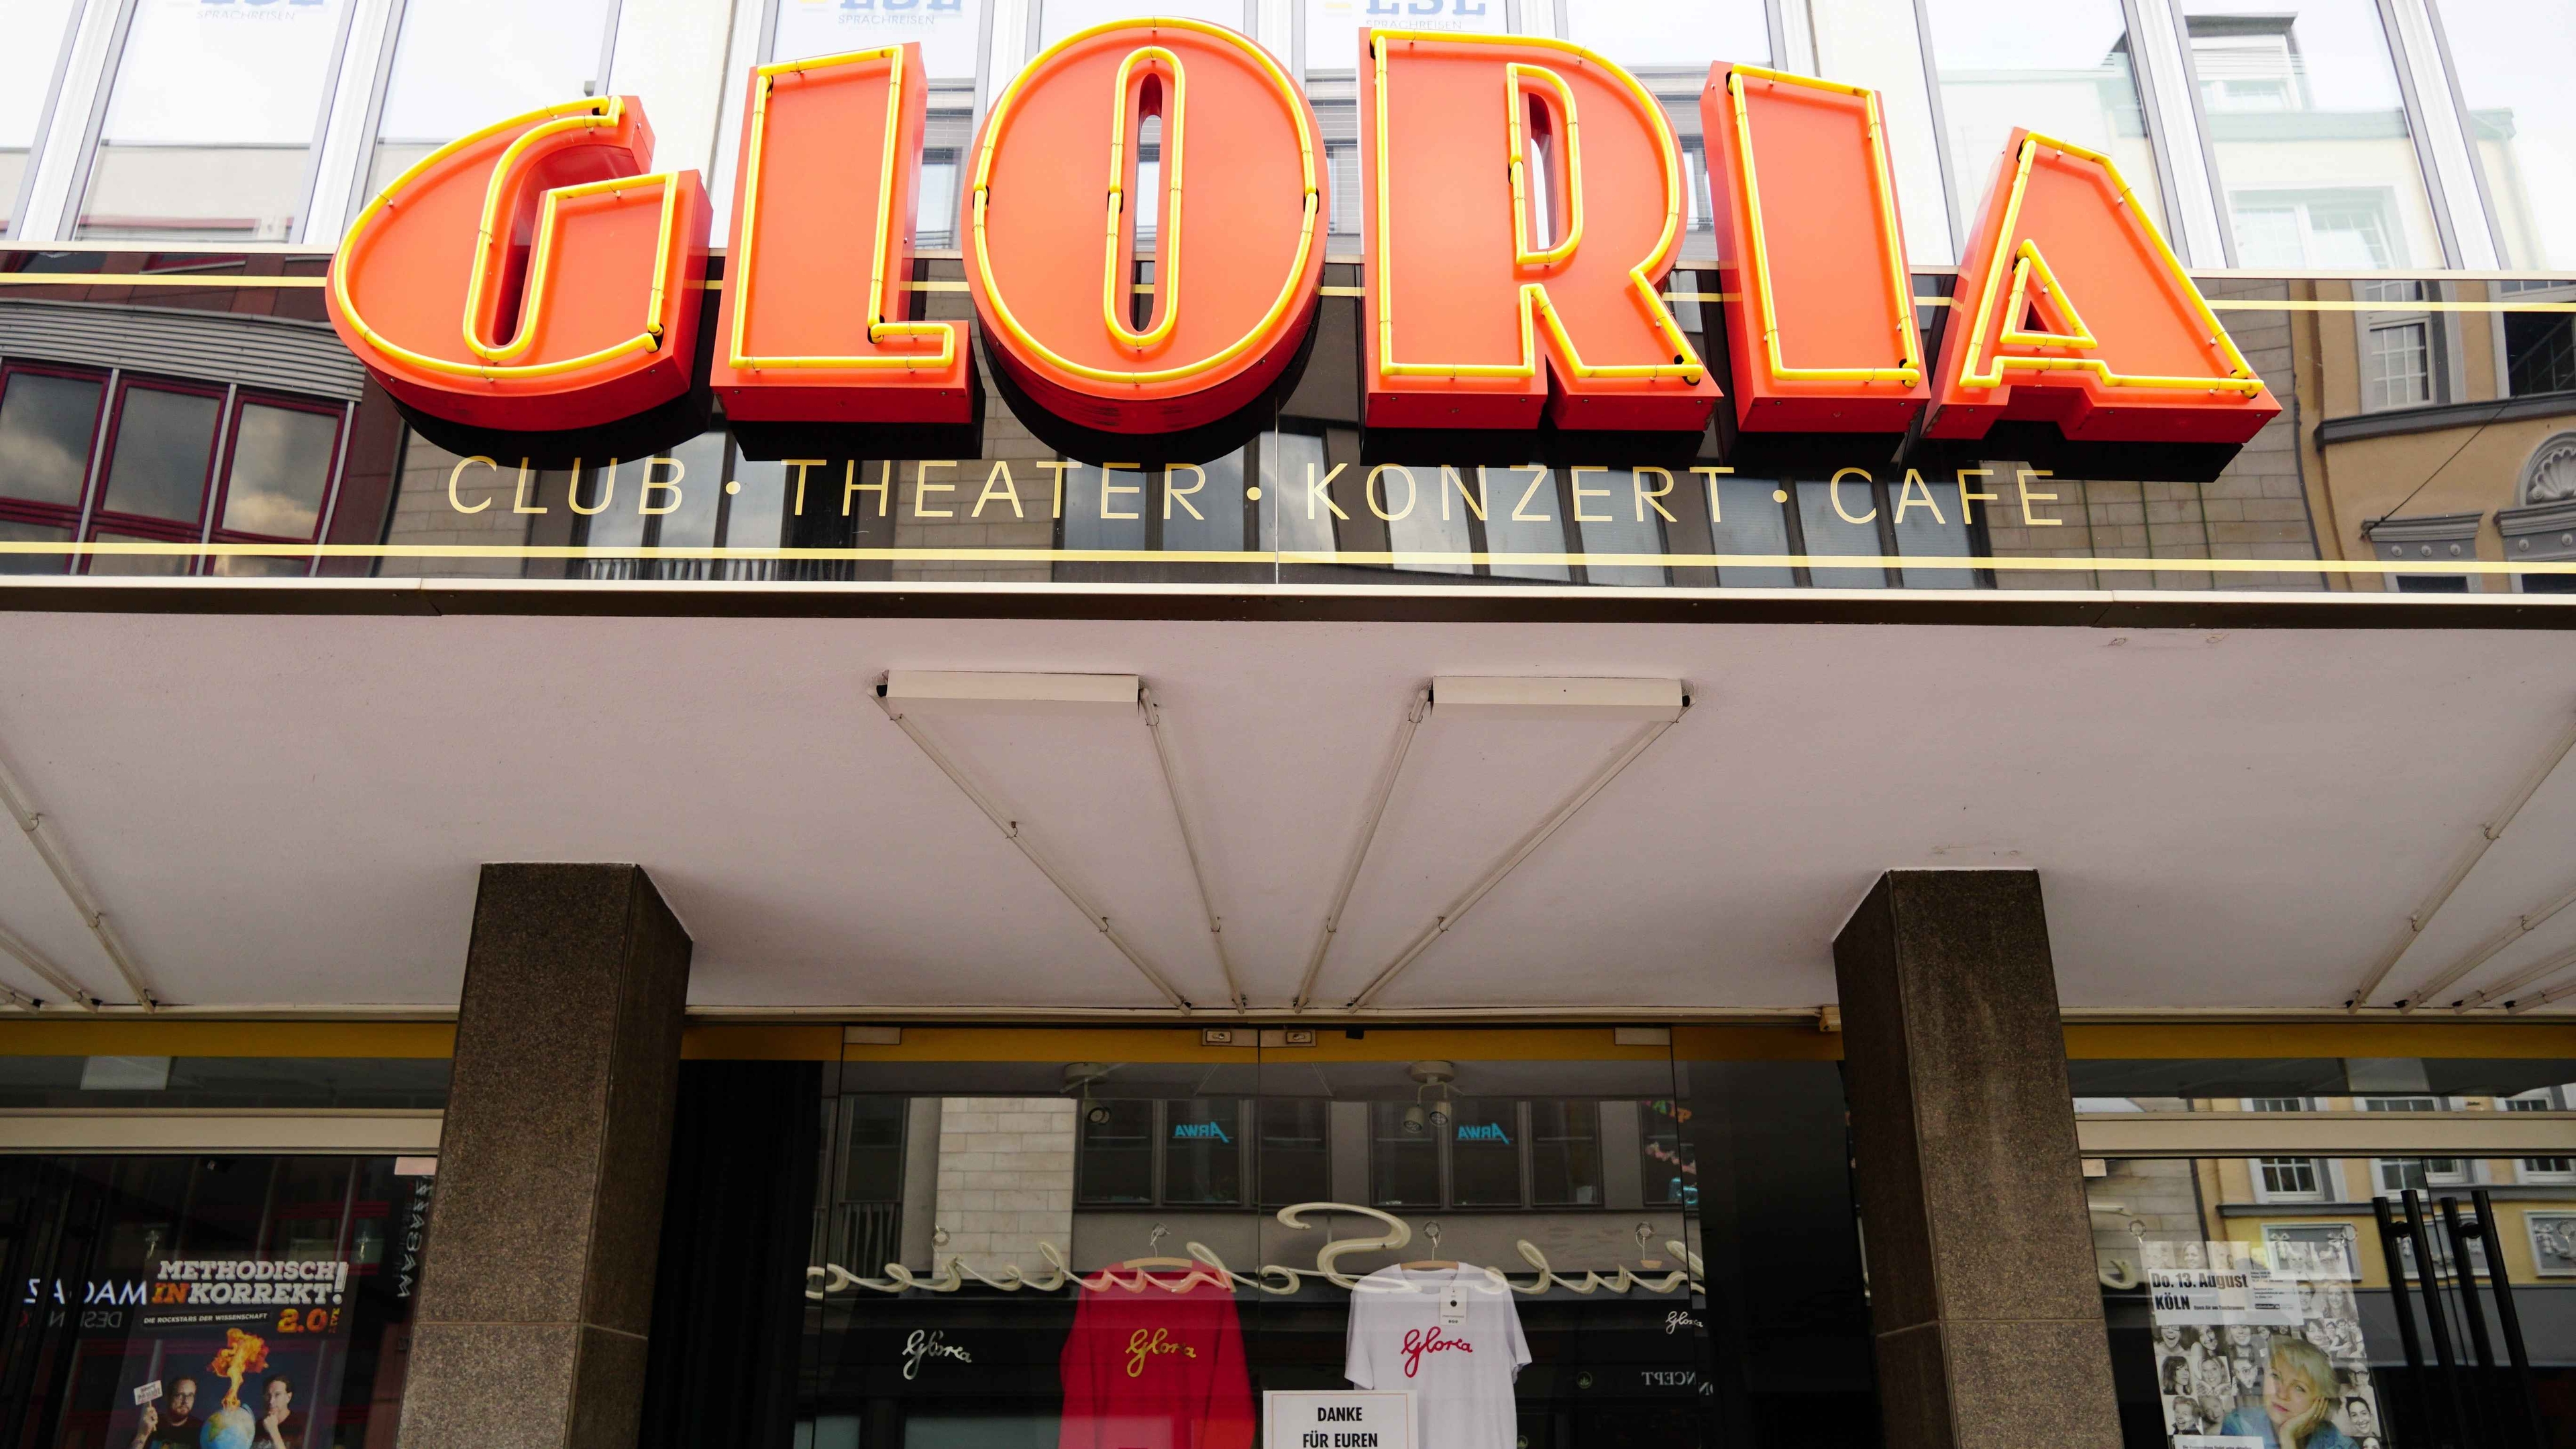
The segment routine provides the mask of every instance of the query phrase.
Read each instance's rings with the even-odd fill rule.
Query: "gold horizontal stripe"
[[[445,1058],[453,1055],[454,1025],[434,1022],[235,1022],[68,1019],[0,1021],[0,1056],[150,1055],[155,1056],[317,1058]]]
[[[2064,1029],[2069,1059],[2224,1059],[2258,1057],[2342,1057],[2562,1058],[2576,1055],[2576,1028],[2563,1023],[2515,1024],[2427,1020],[2420,1016],[2411,1021],[2365,1020],[2347,1023],[2176,1023],[2068,1024]]]
[[[159,556],[408,559],[641,559],[1023,563],[1066,562],[1384,565],[1388,566],[1585,564],[1605,567],[1828,568],[1986,569],[1999,571],[2228,572],[2237,573],[2576,574],[2576,559],[2522,562],[2475,559],[2409,561],[2213,558],[2031,557],[1569,552],[1307,551],[882,547],[852,548],[589,547],[570,545],[458,545],[211,543],[121,540],[84,542],[0,541],[0,555]]]
[[[102,286],[244,288],[320,288],[326,285],[327,277],[244,276],[164,276],[87,273],[0,273],[0,286]]]
[[[688,1060],[836,1061],[842,1052],[841,1031],[837,1025],[694,1025],[684,1028],[681,1055]]]
[[[2216,311],[2355,313],[2430,312],[2576,314],[2576,302],[2432,301],[2400,304],[2322,300],[2209,299],[2208,305]],[[0,273],[0,286],[71,286],[317,289],[328,285],[325,277],[171,276],[88,273]],[[1662,294],[1665,300],[1725,304],[1741,302],[1739,293],[1674,291]],[[956,279],[933,279],[908,282],[908,290],[925,293],[966,292],[967,282]],[[1326,297],[1365,297],[1366,287],[1324,285],[1319,291]],[[1959,304],[1948,296],[1917,296],[1917,307],[1954,308]],[[721,291],[722,279],[701,279],[688,284],[700,290]],[[1153,283],[1140,283],[1135,290],[1151,294]]]

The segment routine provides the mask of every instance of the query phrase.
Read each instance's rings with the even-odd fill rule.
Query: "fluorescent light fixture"
[[[1119,711],[1133,714],[1138,707],[1139,678],[1131,674],[1104,674],[891,670],[878,693],[891,706],[935,707],[943,711],[984,711],[1018,713],[1085,713]]]
[[[1432,680],[1433,711],[1440,716],[1504,719],[1582,719],[1671,722],[1678,720],[1688,703],[1682,682],[1670,679],[1443,676]]]

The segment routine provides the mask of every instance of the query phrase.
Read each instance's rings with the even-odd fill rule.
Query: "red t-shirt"
[[[1075,1319],[1060,1359],[1064,1402],[1059,1449],[1252,1449],[1256,1425],[1233,1293],[1210,1279],[1201,1279],[1177,1294],[1148,1282],[1138,1292],[1124,1286],[1081,1291]],[[1122,1282],[1135,1283],[1133,1274],[1120,1274]]]

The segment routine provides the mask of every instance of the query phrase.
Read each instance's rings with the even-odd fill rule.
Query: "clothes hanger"
[[[1407,1271],[1455,1271],[1463,1265],[1453,1260],[1417,1260],[1400,1264],[1399,1269]]]

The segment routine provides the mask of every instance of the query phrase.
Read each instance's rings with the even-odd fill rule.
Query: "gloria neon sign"
[[[1701,95],[1726,286],[1727,380],[1739,430],[1981,438],[1997,420],[2048,422],[2074,441],[2243,443],[2279,410],[2106,156],[2040,134],[2011,134],[1960,270],[1936,357],[1916,313],[1877,98],[1865,89],[1721,62]],[[1047,49],[996,100],[977,140],[958,220],[969,290],[990,357],[1038,407],[1104,432],[1171,433],[1232,415],[1275,383],[1311,329],[1321,288],[1329,181],[1314,111],[1275,58],[1238,32],[1194,20],[1146,19],[1094,27]],[[1680,149],[1652,92],[1600,54],[1553,38],[1363,30],[1359,70],[1365,417],[1372,427],[1698,431],[1727,393],[1662,296],[1686,220]],[[334,260],[327,304],[340,335],[389,391],[416,410],[470,426],[551,431],[607,423],[676,399],[692,388],[708,226],[697,174],[650,171],[651,134],[635,97],[570,102],[498,123],[426,157],[362,210]],[[738,420],[952,424],[971,417],[975,386],[962,323],[920,318],[910,280],[927,96],[919,49],[905,45],[759,67],[751,79],[709,384]],[[1157,217],[1154,284],[1138,283],[1138,218]],[[1147,121],[1161,125],[1161,165],[1139,168]]]

